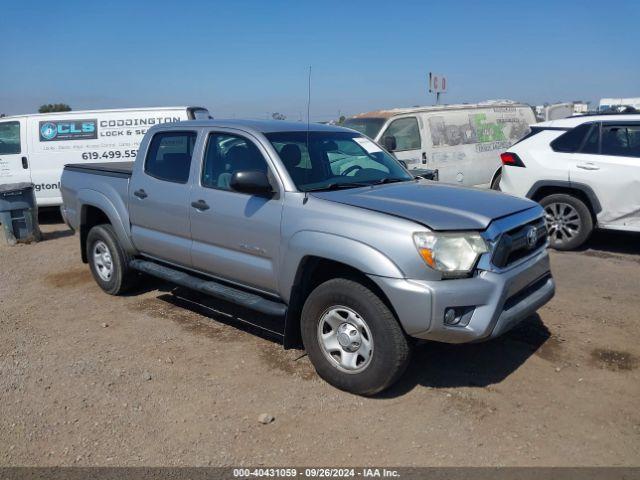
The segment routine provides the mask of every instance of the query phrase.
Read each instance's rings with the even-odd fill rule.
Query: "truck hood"
[[[498,192],[425,181],[420,181],[320,192],[315,192],[311,195],[325,200],[381,212],[417,222],[434,230],[485,230],[493,220],[535,207],[537,204],[527,199],[515,197]]]

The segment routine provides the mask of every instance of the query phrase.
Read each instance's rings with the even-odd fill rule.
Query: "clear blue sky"
[[[583,99],[592,101],[611,96],[640,96],[640,1],[485,0],[393,1],[241,1],[45,1],[14,0],[0,2],[0,112],[11,114],[34,112],[41,103],[65,102],[76,109],[191,104],[206,106],[218,117],[265,117],[268,112],[280,111],[295,121],[306,112],[307,65],[313,65],[312,120],[336,118],[339,111],[348,114],[379,108],[431,104],[426,78],[430,70],[448,75],[449,89],[443,100],[448,103],[503,98],[535,103]]]

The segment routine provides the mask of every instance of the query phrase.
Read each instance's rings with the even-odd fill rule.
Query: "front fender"
[[[95,190],[87,189],[80,189],[77,193],[77,204],[80,208],[80,225],[86,224],[86,220],[85,216],[86,212],[85,206],[92,206],[102,210],[109,220],[114,230],[123,249],[130,253],[135,254],[136,250],[131,241],[130,234],[128,211],[126,206],[119,196],[116,197],[116,203],[102,193]]]
[[[282,298],[287,302],[289,301],[296,274],[301,261],[308,256],[314,256],[342,263],[356,269],[365,274],[394,278],[404,278],[402,271],[393,261],[382,252],[366,244],[350,238],[318,231],[301,231],[293,235],[289,240],[287,250],[283,252],[279,280],[279,292]]]

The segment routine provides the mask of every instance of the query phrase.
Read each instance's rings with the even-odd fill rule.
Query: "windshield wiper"
[[[410,180],[411,179],[393,178],[388,178],[388,177],[379,180],[373,183],[373,185],[377,185],[391,183],[402,182]]]
[[[334,190],[344,188],[353,188],[371,186],[371,183],[353,182],[333,182],[335,183],[330,183],[324,186],[320,187],[311,188],[304,191],[310,192],[317,191]]]

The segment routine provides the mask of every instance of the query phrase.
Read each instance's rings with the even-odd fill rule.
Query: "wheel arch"
[[[495,181],[500,174],[501,176],[502,170],[502,166],[499,166],[494,173],[489,184],[490,188],[492,188]]]
[[[107,197],[100,193],[92,190],[83,190],[78,193],[78,202],[80,205],[80,218],[79,225],[81,256],[83,263],[89,262],[86,255],[86,243],[88,234],[92,227],[104,223],[110,224],[113,228],[123,249],[129,252],[134,252],[135,250],[128,236],[128,231],[119,216],[115,206],[111,203]]]
[[[562,193],[571,195],[583,201],[591,213],[595,225],[597,221],[597,215],[602,211],[602,207],[597,196],[591,187],[585,184],[567,181],[537,181],[530,189],[527,193],[526,197],[538,202],[543,198],[550,195]]]
[[[383,290],[362,271],[355,266],[325,257],[314,255],[306,255],[300,261],[297,268],[291,289],[285,322],[284,341],[284,348],[302,348],[302,340],[300,326],[300,317],[304,303],[311,292],[319,285],[331,279],[338,278],[344,278],[356,281],[368,288],[381,299],[397,319],[397,314],[391,302]]]

